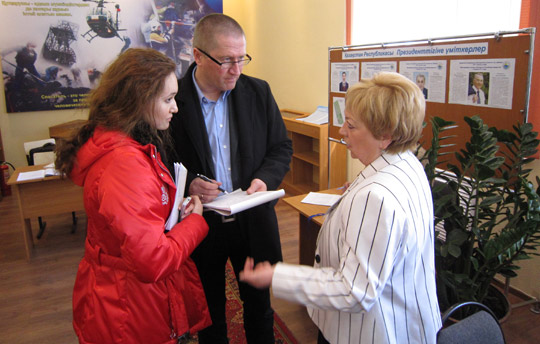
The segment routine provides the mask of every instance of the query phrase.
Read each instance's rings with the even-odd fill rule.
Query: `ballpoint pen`
[[[212,183],[214,183],[214,181],[204,175],[200,174],[197,174],[197,176],[205,181]],[[228,194],[228,192],[224,189],[219,186],[218,185],[218,190],[224,193],[224,194]]]

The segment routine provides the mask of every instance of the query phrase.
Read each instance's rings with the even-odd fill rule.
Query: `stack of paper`
[[[175,183],[177,188],[174,200],[173,207],[165,225],[165,232],[170,230],[178,223],[179,213],[179,205],[183,199],[187,175],[187,169],[180,163],[174,162],[175,176]]]
[[[54,163],[51,163],[44,166],[45,176],[45,177],[52,176],[60,176],[61,174],[61,172],[55,169]]]
[[[315,112],[310,115],[306,117],[299,118],[296,120],[321,125],[327,123],[328,123],[328,107],[326,106],[318,106]]]

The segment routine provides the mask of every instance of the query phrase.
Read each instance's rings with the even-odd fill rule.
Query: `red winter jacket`
[[[189,256],[207,234],[209,228],[201,215],[191,214],[167,233],[164,233],[164,224],[171,210],[176,189],[169,173],[161,161],[154,145],[143,146],[121,133],[97,128],[93,136],[79,150],[74,168],[70,176],[76,184],[84,186],[84,200],[88,221],[85,254],[79,265],[73,293],[73,318],[74,328],[81,343],[177,343],[177,337],[187,332],[194,333],[211,324],[203,289],[195,266]]]

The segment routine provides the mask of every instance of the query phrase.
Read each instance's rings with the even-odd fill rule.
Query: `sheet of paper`
[[[321,193],[315,192],[311,192],[300,202],[305,203],[319,205],[327,206],[331,206],[338,201],[341,197],[341,195],[331,194]]]
[[[30,180],[43,179],[45,176],[45,170],[36,170],[38,171],[20,172],[17,178],[17,181],[25,181]]]

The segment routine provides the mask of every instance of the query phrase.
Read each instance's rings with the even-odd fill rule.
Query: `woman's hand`
[[[203,211],[203,206],[201,201],[198,196],[194,195],[192,195],[193,205],[193,209],[191,213],[195,213],[201,215],[202,215]]]
[[[196,213],[200,215],[202,215],[203,210],[203,206],[198,196],[194,195],[191,196],[191,202],[186,206],[185,207],[183,212],[182,213],[182,209],[178,209],[181,211],[181,219],[183,219],[187,216],[192,213]]]
[[[252,257],[247,257],[243,271],[241,271],[239,277],[240,281],[245,282],[251,285],[256,288],[260,289],[264,289],[269,288],[272,282],[274,271],[274,266],[267,261],[259,263],[254,267],[254,261]]]

